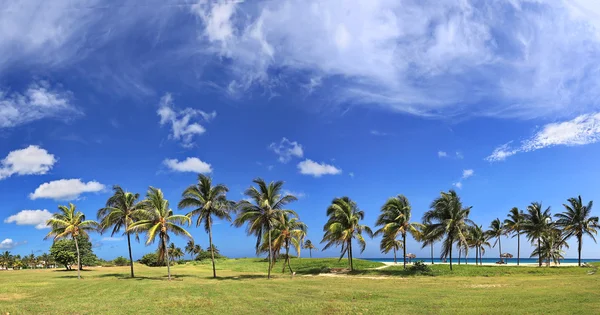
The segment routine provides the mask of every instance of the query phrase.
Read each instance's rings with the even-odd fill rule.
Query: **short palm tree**
[[[384,242],[388,245],[393,245],[393,241],[398,237],[402,237],[403,259],[404,268],[406,268],[406,235],[409,233],[414,236],[418,234],[419,223],[414,223],[410,221],[411,217],[411,207],[407,198],[403,195],[398,195],[398,196],[388,199],[381,209],[381,213],[376,222],[376,226],[381,226],[381,228],[375,232],[375,235],[383,234],[383,236],[389,239]]]
[[[499,252],[500,262],[503,263],[501,244],[501,236],[505,235],[506,231],[503,222],[498,218],[491,222],[489,229],[486,233],[487,234],[489,238],[496,238],[492,247],[499,245]]]
[[[178,205],[178,209],[190,208],[194,208],[186,215],[191,218],[197,217],[196,222],[197,228],[204,222],[204,227],[209,237],[209,249],[211,252],[211,256],[213,272],[213,277],[216,278],[215,256],[212,250],[212,228],[214,217],[222,220],[231,221],[230,213],[234,208],[234,204],[226,199],[226,195],[228,188],[222,184],[212,185],[212,179],[208,176],[201,174],[198,177],[198,184],[191,185],[182,193],[182,199]]]
[[[190,254],[193,260],[194,258],[194,254],[198,254],[195,251],[195,247],[200,245],[196,245],[193,240],[189,240],[186,245],[184,249],[186,253]]]
[[[134,270],[132,252],[131,248],[130,233],[127,231],[129,227],[143,211],[142,206],[138,201],[140,195],[124,191],[120,186],[116,185],[113,188],[113,194],[107,201],[105,207],[99,210],[97,214],[98,219],[100,222],[100,233],[104,233],[108,229],[112,227],[111,236],[119,232],[123,229],[127,237],[128,249],[130,261],[130,269],[131,277],[134,278]]]
[[[482,263],[482,257],[485,252],[485,246],[490,247],[490,243],[488,241],[488,236],[484,231],[481,226],[473,225],[475,226],[469,226],[468,240],[467,241],[470,246],[475,248],[476,258],[476,265],[479,259],[480,266]]]
[[[314,245],[311,240],[306,240],[303,247],[309,250],[309,257],[312,258],[312,250],[318,250]]]
[[[355,202],[348,197],[342,197],[340,198],[335,198],[327,210],[327,215],[329,218],[323,229],[325,233],[321,243],[325,243],[324,250],[334,245],[341,245],[341,251],[340,260],[347,252],[349,262],[350,270],[354,270],[353,265],[353,259],[352,240],[356,238],[361,250],[361,254],[365,250],[366,242],[362,234],[363,230],[369,236],[374,235],[368,226],[360,224],[360,221],[364,219],[364,211],[360,210]]]
[[[179,260],[184,254],[180,247],[176,247],[174,243],[171,243],[168,248],[170,258],[171,257],[172,262],[176,260],[176,259]]]
[[[11,254],[9,251],[4,251],[0,257],[0,267],[1,265],[4,269],[8,269],[9,266],[13,256]]]
[[[291,246],[294,247],[299,256],[301,246],[307,230],[307,226],[296,217],[287,213],[284,213],[281,221],[277,221],[276,225],[273,228],[272,233],[271,248],[277,257],[282,248],[286,250],[282,271],[284,272],[287,264],[291,274],[293,271],[291,267],[289,252]],[[267,238],[262,246],[264,249],[268,249]]]
[[[260,246],[264,234],[267,234],[267,239],[272,240],[272,230],[277,223],[282,221],[284,214],[291,214],[296,215],[295,212],[285,208],[289,203],[298,200],[294,195],[282,193],[283,181],[270,182],[268,185],[262,178],[258,178],[252,181],[256,186],[252,186],[246,190],[244,194],[252,201],[243,200],[238,203],[238,214],[233,223],[237,228],[247,223],[246,231],[250,235],[255,235],[257,239],[255,248],[258,255],[260,251]],[[269,259],[268,278],[270,279],[271,270],[273,266],[273,256],[272,243],[268,242],[269,248],[268,261]]]
[[[521,264],[520,263],[520,236],[523,229],[523,226],[525,222],[525,216],[523,212],[516,207],[513,207],[510,211],[507,219],[505,219],[504,224],[508,233],[514,233],[517,237],[518,242],[517,257],[517,265]]]
[[[431,263],[434,264],[434,243],[438,241],[442,238],[435,238],[431,231],[433,231],[431,222],[424,221],[419,228],[418,238],[417,240],[422,243],[422,248],[426,248],[424,247],[430,246]]]
[[[471,207],[464,208],[460,198],[453,189],[448,192],[441,192],[441,195],[432,202],[431,209],[424,214],[423,219],[424,222],[431,222],[430,231],[432,238],[443,238],[442,244],[441,257],[445,258],[449,256],[450,260],[450,270],[452,270],[452,251],[455,242],[460,241],[464,243],[467,241],[465,236],[468,224],[474,224],[468,217]]]
[[[568,248],[568,244],[566,242],[566,238],[561,231],[557,229],[551,228],[542,234],[541,239],[541,245],[534,249],[530,257],[537,257],[542,260],[546,261],[547,265],[550,265],[550,262],[554,262],[554,264],[558,264],[562,258],[564,260],[564,252],[562,248],[564,247]]]
[[[541,237],[551,229],[551,223],[550,206],[543,211],[542,204],[537,202],[532,202],[527,208],[527,212],[524,216],[523,230],[526,234],[529,241],[533,244],[537,242],[537,253],[541,252],[541,248],[542,242]],[[542,256],[539,256],[539,266],[542,267]]]
[[[146,232],[147,240],[146,245],[153,243],[157,237],[159,241],[158,250],[159,261],[164,263],[166,255],[168,274],[168,279],[171,279],[170,267],[167,246],[169,242],[170,238],[169,232],[193,240],[192,236],[184,228],[180,226],[186,223],[191,223],[190,217],[182,215],[175,215],[169,207],[169,202],[165,199],[161,189],[150,187],[146,195],[146,199],[142,201],[145,212],[141,215],[139,220],[131,224],[129,228],[129,232]]]
[[[380,250],[385,254],[390,253],[388,252],[393,251],[394,260],[394,264],[397,264],[397,251],[398,251],[404,247],[404,245],[402,241],[395,238],[395,237],[384,234],[380,242]]]
[[[46,223],[52,230],[46,235],[45,240],[53,236],[54,241],[69,237],[73,239],[76,245],[77,261],[77,273],[78,279],[81,279],[80,275],[81,263],[79,247],[77,239],[78,236],[82,236],[87,237],[89,231],[94,231],[98,228],[98,223],[92,220],[86,220],[84,214],[76,210],[76,206],[70,202],[68,206],[69,207],[61,205],[58,208],[60,212],[53,214],[51,218]]]
[[[584,235],[589,235],[596,243],[595,236],[599,227],[599,218],[596,216],[591,216],[593,201],[589,201],[587,205],[583,204],[581,196],[577,198],[572,198],[568,199],[568,204],[563,204],[565,211],[554,215],[557,218],[556,225],[561,228],[566,234],[566,239],[574,236],[577,238],[578,246],[578,265],[581,266],[582,239]]]

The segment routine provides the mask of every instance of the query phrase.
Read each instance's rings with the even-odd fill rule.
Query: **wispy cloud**
[[[386,136],[390,135],[388,133],[376,130],[371,130],[370,133],[371,135],[378,136]]]
[[[284,137],[278,144],[274,142],[269,145],[269,149],[273,151],[274,153],[278,155],[278,160],[282,163],[286,163],[290,161],[293,157],[302,158],[304,153],[302,145],[295,141],[291,141]]]
[[[443,158],[448,156],[447,152],[443,151],[438,151],[438,153],[437,153],[439,158]]]
[[[301,174],[306,175],[310,175],[314,177],[320,177],[324,175],[337,175],[342,173],[342,170],[332,165],[324,163],[320,163],[307,159],[298,164],[297,166]]]
[[[474,170],[472,169],[467,169],[463,170],[463,172],[462,179],[466,179],[474,175]]]
[[[457,181],[451,184],[454,186],[459,189],[462,189],[463,185],[463,182],[467,179],[473,176],[475,173],[473,169],[464,169],[462,173],[462,177]]]
[[[284,190],[283,193],[285,195],[292,195],[298,198],[299,199],[301,199],[307,196],[306,195],[304,192],[297,192],[288,190]]]
[[[205,133],[206,129],[196,121],[193,121],[200,117],[204,122],[209,122],[217,116],[215,111],[209,113],[191,108],[187,108],[183,110],[175,110],[173,100],[171,93],[166,93],[161,99],[157,113],[160,118],[160,125],[164,125],[167,124],[171,126],[171,131],[170,138],[181,141],[182,146],[190,148],[195,144],[193,142],[194,136]]]
[[[530,138],[523,141],[517,146],[512,146],[512,142],[504,144],[496,148],[486,159],[489,162],[502,161],[511,156],[523,152],[528,152],[554,146],[578,146],[598,142],[600,139],[600,112],[593,114],[589,114],[581,115],[571,120],[562,122],[550,123],[545,125]]]

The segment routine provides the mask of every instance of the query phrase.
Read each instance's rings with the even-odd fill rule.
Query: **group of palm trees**
[[[42,268],[48,268],[56,266],[56,262],[53,256],[46,253],[36,256],[32,253],[29,255],[22,256],[17,254],[18,255],[12,255],[9,251],[5,251],[0,254],[0,269],[6,269],[11,268],[15,269],[28,268],[35,269],[39,267]]]
[[[104,233],[110,229],[111,235],[122,232],[126,235],[130,259],[131,277],[134,277],[131,237],[138,239],[141,233],[146,234],[146,246],[158,240],[158,256],[160,261],[170,261],[169,256],[183,257],[183,252],[170,242],[170,235],[182,236],[190,240],[185,252],[202,251],[193,242],[193,238],[183,225],[190,225],[195,217],[196,228],[202,225],[208,235],[213,274],[216,278],[215,247],[213,243],[212,228],[215,219],[230,221],[237,227],[246,226],[247,233],[256,237],[256,254],[267,253],[269,279],[276,259],[283,258],[283,271],[287,268],[293,273],[290,261],[290,248],[294,249],[299,257],[301,247],[309,249],[311,258],[314,246],[310,240],[306,240],[307,226],[299,218],[296,212],[287,208],[290,203],[297,200],[295,196],[284,193],[282,181],[266,182],[258,177],[244,193],[247,198],[236,203],[227,199],[228,188],[222,184],[213,185],[211,177],[199,174],[197,183],[186,188],[178,205],[179,209],[192,209],[185,215],[174,214],[160,189],[150,186],[143,201],[138,194],[127,192],[118,186],[113,186],[113,194],[97,214],[99,222],[89,220],[71,204],[59,207],[60,212],[55,214],[46,222],[51,229],[47,236],[56,239],[69,237],[75,240],[78,263],[80,259],[76,236],[93,231]],[[593,202],[583,205],[580,197],[569,199],[564,212],[554,215],[558,220],[552,222],[549,208],[542,210],[541,203],[533,203],[527,207],[527,214],[513,207],[504,223],[499,219],[494,220],[487,232],[468,218],[472,207],[463,207],[460,198],[454,190],[442,193],[432,203],[420,222],[411,222],[411,207],[407,198],[401,195],[388,199],[382,207],[376,222],[378,229],[374,232],[361,222],[366,214],[348,197],[335,198],[327,209],[328,219],[323,228],[325,249],[335,246],[341,246],[341,258],[347,255],[350,269],[353,270],[353,242],[357,243],[362,253],[367,245],[363,234],[369,236],[382,235],[380,249],[385,253],[393,250],[395,261],[397,251],[403,250],[404,265],[406,269],[406,238],[409,233],[425,247],[430,246],[433,260],[433,247],[435,242],[441,242],[441,259],[449,258],[452,270],[453,247],[459,248],[459,262],[462,255],[467,258],[469,249],[474,248],[479,262],[491,238],[495,238],[499,246],[501,236],[511,234],[517,236],[519,252],[521,233],[538,246],[531,255],[539,257],[540,267],[544,258],[548,261],[562,258],[561,252],[568,238],[576,236],[581,257],[582,235],[587,234],[593,238],[598,227],[598,218],[590,215]],[[170,263],[167,263],[168,278],[171,278]]]

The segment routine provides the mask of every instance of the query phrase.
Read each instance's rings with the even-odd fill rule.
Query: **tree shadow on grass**
[[[133,279],[129,274],[125,273],[109,273],[107,274],[103,274],[96,276],[99,278],[115,278],[119,280],[135,280],[139,281],[144,280],[168,280],[168,275],[153,277],[146,276],[142,276],[136,275]],[[183,278],[188,278],[197,277],[190,275],[183,274],[179,275],[171,275],[171,281],[183,281]]]
[[[234,276],[227,276],[223,277],[221,276],[217,276],[217,278],[210,277],[206,277],[206,279],[213,280],[221,281],[226,280],[238,280],[257,279],[267,279],[267,275],[238,275]]]

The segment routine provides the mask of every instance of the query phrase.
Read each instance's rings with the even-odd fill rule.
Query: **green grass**
[[[292,266],[299,274],[295,277],[281,273],[281,263],[274,268],[275,279],[266,280],[266,262],[259,259],[233,259],[218,261],[218,279],[211,279],[211,268],[209,263],[181,265],[171,267],[176,280],[166,281],[166,268],[153,268],[136,265],[137,279],[128,278],[128,267],[97,268],[82,272],[84,279],[78,282],[75,271],[40,270],[0,271],[0,314],[160,314],[237,313],[345,314],[398,313],[441,314],[465,313],[470,314],[511,314],[516,313],[551,314],[595,313],[600,307],[600,277],[593,268],[562,267],[558,268],[513,267],[494,266],[486,267],[458,265],[450,275],[447,266],[435,265],[430,276],[418,276],[407,274],[398,266],[377,270],[365,270],[381,264],[356,260],[359,275],[329,277],[312,275],[323,267],[342,268],[347,267],[346,260],[328,259],[292,259]]]

